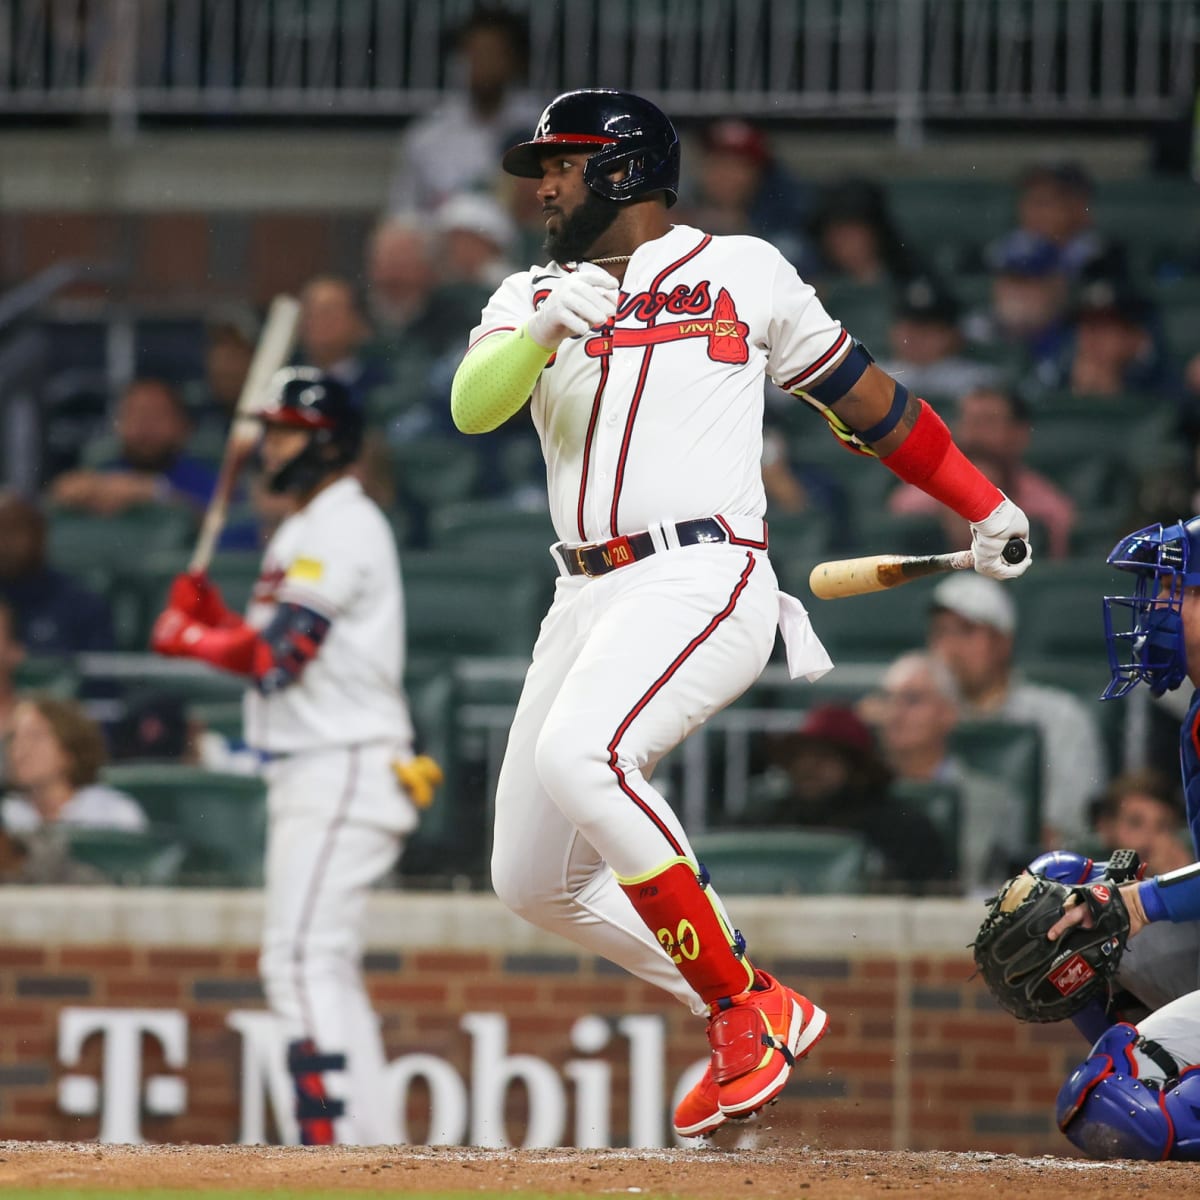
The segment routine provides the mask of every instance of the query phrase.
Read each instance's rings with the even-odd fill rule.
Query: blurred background
[[[806,407],[771,389],[763,459],[773,560],[783,585],[806,603],[839,668],[817,686],[789,684],[782,664],[663,763],[657,774],[725,891],[979,893],[1043,846],[1137,844],[1158,868],[1189,858],[1174,763],[1177,716],[1140,696],[1106,705],[1101,595],[1121,588],[1103,561],[1122,532],[1197,512],[1200,410],[1200,149],[1196,129],[1200,4],[1186,0],[510,0],[0,0],[0,729],[5,735],[0,879],[16,882],[253,886],[262,878],[262,789],[241,735],[238,679],[146,654],[149,625],[193,541],[267,303],[284,290],[304,304],[297,360],[333,372],[351,386],[371,422],[359,476],[391,520],[402,555],[408,622],[407,685],[423,748],[446,766],[447,783],[407,849],[397,882],[408,888],[485,888],[492,790],[521,681],[554,578],[540,448],[526,416],[487,437],[461,438],[448,420],[449,383],[483,303],[504,275],[542,260],[535,185],[498,173],[503,146],[527,136],[547,100],[572,86],[619,86],[650,96],[676,120],[685,144],[679,222],[771,239],[884,367],[941,410],[969,455],[1031,515],[1038,564],[1006,592],[914,585],[881,596],[822,603],[807,593],[808,569],[822,557],[958,549],[969,537],[876,463],[845,453]],[[75,787],[106,787],[132,798],[141,814],[119,829],[28,829],[21,798],[55,770]],[[211,573],[234,606],[244,604],[278,513],[247,478]]]

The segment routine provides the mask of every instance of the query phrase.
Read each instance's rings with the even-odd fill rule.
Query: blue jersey
[[[1196,856],[1200,860],[1200,688],[1194,695],[1181,728],[1180,753],[1181,777],[1185,795],[1187,819]]]

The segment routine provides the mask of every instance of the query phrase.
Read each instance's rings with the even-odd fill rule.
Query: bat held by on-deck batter
[[[260,430],[253,416],[266,404],[268,387],[273,376],[288,362],[296,339],[300,312],[299,302],[291,296],[281,294],[274,298],[248,370],[225,445],[217,481],[202,524],[188,569],[192,574],[206,571],[225,523],[230,499],[242,468],[256,446]]]
[[[813,594],[822,599],[842,598],[878,592],[927,576],[955,570],[965,570],[974,568],[974,554],[970,549],[951,553],[923,556],[880,555],[823,562],[816,565],[810,574],[809,585]],[[1007,562],[1016,564],[1022,561],[1029,552],[1023,539],[1011,538],[1002,553]]]

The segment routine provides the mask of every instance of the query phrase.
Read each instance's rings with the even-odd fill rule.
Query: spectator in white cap
[[[445,281],[478,285],[493,290],[516,269],[510,260],[517,234],[514,221],[496,199],[489,195],[465,192],[451,197],[436,211],[435,228],[441,236],[441,265]]]
[[[973,573],[958,573],[943,580],[933,591],[927,638],[929,650],[949,667],[961,692],[963,717],[996,719],[1037,726],[1042,741],[1042,848],[1057,849],[1084,835],[1088,828],[1088,800],[1108,780],[1103,749],[1094,720],[1077,698],[1065,690],[1028,682],[1015,673],[1013,661],[1017,613],[1005,586]]]

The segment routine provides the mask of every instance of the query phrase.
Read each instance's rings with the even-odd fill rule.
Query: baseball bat
[[[880,555],[818,563],[811,571],[809,581],[810,591],[820,599],[843,598],[886,590],[926,576],[950,571],[973,569],[975,556],[970,549],[951,553],[926,556]],[[1015,564],[1023,561],[1029,550],[1021,538],[1010,538],[1001,554],[1007,562]]]
[[[300,315],[300,304],[294,297],[281,294],[274,297],[240,394],[223,452],[218,478],[208,505],[188,568],[190,573],[201,573],[207,570],[226,521],[229,503],[240,472],[257,444],[259,428],[253,417],[265,404],[271,379],[288,361],[295,343]]]

